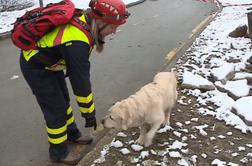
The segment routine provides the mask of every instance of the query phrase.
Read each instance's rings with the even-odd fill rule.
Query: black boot
[[[92,143],[93,142],[93,138],[92,131],[93,133],[93,128],[87,128],[86,131],[85,135],[82,134],[77,127],[75,123],[69,126],[68,127],[68,141],[67,139],[66,143],[74,143],[84,145],[88,145]]]
[[[78,163],[82,158],[84,156],[76,154],[75,154],[71,152],[69,152],[67,156],[64,158],[59,159],[57,160],[51,159],[52,162],[58,162],[70,165],[74,165],[78,164]]]
[[[77,139],[75,140],[68,140],[67,143],[74,143],[82,145],[88,145],[92,143],[93,142],[93,138],[91,137],[86,136],[82,136]]]

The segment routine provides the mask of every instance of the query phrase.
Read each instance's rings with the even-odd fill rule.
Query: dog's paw
[[[163,128],[167,125],[164,123],[161,124],[159,129]]]
[[[144,141],[143,137],[140,136],[136,141],[136,143],[140,145],[144,145]]]
[[[144,146],[147,147],[149,147],[152,143],[153,142],[148,140],[144,142]]]
[[[160,128],[163,128],[167,126],[170,126],[170,122],[168,121],[169,122],[165,122],[160,125]]]
[[[166,127],[167,125],[170,126],[170,121],[169,119],[166,123]]]

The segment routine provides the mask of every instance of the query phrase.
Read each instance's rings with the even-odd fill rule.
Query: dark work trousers
[[[24,77],[31,89],[36,98],[39,105],[43,113],[46,124],[48,128],[59,128],[65,125],[68,118],[67,115],[67,110],[70,105],[70,100],[68,91],[67,86],[65,80],[65,76],[63,71],[59,71],[55,72],[46,70],[45,71],[44,66],[36,64],[31,62],[27,62],[23,57],[21,54],[20,59],[20,66]],[[49,152],[50,158],[54,160],[58,160],[66,157],[69,152],[67,146],[66,141],[59,144],[53,144],[49,142],[50,144],[49,148]],[[67,126],[67,140],[73,141],[79,138],[81,135],[74,121],[71,125]]]

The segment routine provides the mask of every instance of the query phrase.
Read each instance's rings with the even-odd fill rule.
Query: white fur
[[[177,99],[177,92],[176,90],[177,86],[177,82],[176,73],[172,72],[161,72],[156,74],[153,81],[143,87],[135,94],[128,97],[128,98],[118,102],[110,108],[110,114],[102,120],[103,126],[107,128],[114,128],[126,130],[132,127],[140,127],[140,135],[136,142],[147,147],[152,144],[152,140],[156,132],[160,127],[161,125],[165,125],[170,123],[170,117],[171,111],[175,104]]]

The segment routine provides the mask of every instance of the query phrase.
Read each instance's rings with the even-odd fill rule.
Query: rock
[[[252,83],[252,77],[248,77],[246,78],[247,80],[249,85],[251,85]]]
[[[243,69],[241,69],[241,71],[249,73],[252,73],[252,70],[247,68]]]
[[[207,91],[215,90],[215,88],[214,84],[207,79],[203,77],[198,74],[195,74],[191,72],[187,71],[186,70],[183,74],[183,81],[181,85],[182,88],[185,89],[199,89],[204,92]]]
[[[213,79],[214,82],[219,80],[220,81],[224,84],[227,82],[225,81],[231,80],[234,76],[235,73],[234,68],[234,64],[230,63],[228,63],[222,66],[218,67],[212,69],[210,75]]]
[[[226,94],[227,90],[222,86],[224,85],[219,84],[215,84],[215,87],[221,92],[225,92]]]
[[[246,69],[252,70],[252,64],[248,63],[245,64]]]
[[[116,166],[123,166],[123,164],[124,166],[123,161],[118,161],[116,164]]]
[[[248,63],[252,64],[252,55],[247,61]]]
[[[231,111],[241,117],[247,125],[252,126],[252,109],[250,107],[246,107],[246,103],[252,103],[252,96],[247,96],[249,97],[244,97],[237,100],[233,106]]]
[[[227,92],[228,95],[235,100],[236,100],[242,97],[250,95],[249,94],[250,88],[248,84],[247,85],[247,80],[245,79],[241,79],[243,80],[227,81],[226,84],[221,83],[220,81],[216,81],[215,84],[216,88],[221,91],[223,92]]]
[[[233,81],[237,80],[246,79],[248,84],[250,84],[248,85],[252,84],[252,74],[251,73],[239,72],[237,73],[235,73],[235,75],[233,79],[232,78]]]
[[[182,88],[185,89],[199,89],[204,92],[207,91],[215,90],[215,87],[212,82],[211,83],[208,79],[204,78],[201,76],[197,74],[192,73],[187,71],[186,70],[183,74],[183,81],[181,85]]]
[[[215,86],[211,85],[193,85],[184,83],[180,85],[182,86],[181,87],[184,89],[198,89],[202,92],[204,92],[214,90],[216,89]]]
[[[230,33],[229,34],[230,37],[236,38],[241,37],[245,37],[247,33],[247,28],[248,30],[247,25],[242,25],[244,26],[240,26],[235,29],[235,30]]]

